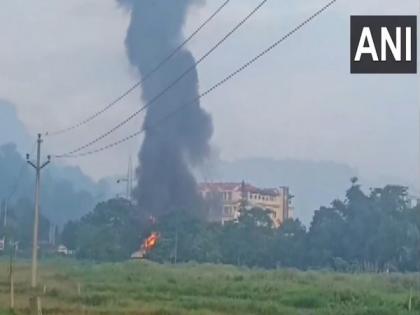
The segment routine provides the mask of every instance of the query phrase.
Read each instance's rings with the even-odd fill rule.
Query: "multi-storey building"
[[[270,210],[272,211],[272,218],[275,226],[279,226],[287,219],[293,217],[293,209],[291,205],[291,197],[288,187],[283,187],[264,189],[258,188],[244,182],[242,183],[204,183],[200,184],[200,192],[207,204],[207,207],[209,220],[223,223],[229,221],[235,220],[239,217],[241,207],[250,208],[257,207]]]

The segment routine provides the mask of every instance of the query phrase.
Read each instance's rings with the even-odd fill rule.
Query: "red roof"
[[[280,190],[276,188],[272,188],[262,189],[258,188],[249,184],[245,184],[242,188],[243,183],[227,182],[217,182],[215,183],[200,183],[199,186],[200,190],[221,191],[219,192],[226,191],[240,191],[243,189],[247,192],[265,195],[276,196],[280,194]]]

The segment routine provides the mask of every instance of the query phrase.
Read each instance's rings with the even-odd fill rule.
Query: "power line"
[[[46,132],[45,135],[48,136],[55,136],[63,134],[78,128],[90,122],[105,112],[123,99],[140,86],[144,84],[147,80],[165,65],[169,61],[189,42],[215,17],[224,9],[231,0],[225,0],[212,14],[189,36],[155,67],[148,73],[142,77],[143,78],[128,89],[128,90],[119,96],[114,100],[102,109],[83,120],[78,123],[66,128],[52,132]]]
[[[301,23],[278,40],[233,72],[194,99],[190,102],[184,104],[161,119],[157,120],[152,126],[145,126],[140,130],[132,134],[117,141],[97,149],[77,154],[73,154],[54,156],[57,158],[74,158],[86,156],[101,152],[114,147],[140,135],[147,130],[152,128],[173,116],[188,106],[196,103],[197,101],[206,96],[224,84],[232,79],[257,61],[301,29],[333,5],[333,4],[339,0],[332,0]]]
[[[101,140],[111,134],[130,121],[146,109],[164,95],[181,81],[185,77],[191,72],[196,69],[198,65],[202,62],[230,37],[256,13],[268,0],[264,0],[256,7],[244,18],[230,31],[219,41],[206,53],[200,58],[191,66],[188,68],[176,79],[137,111],[132,114],[124,120],[100,136],[91,141],[86,144],[75,149],[69,152],[64,154],[57,155],[54,157],[61,157],[65,155],[71,155],[75,153],[79,152]]]

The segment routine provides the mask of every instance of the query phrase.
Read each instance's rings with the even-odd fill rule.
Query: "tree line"
[[[334,200],[329,207],[322,207],[315,211],[312,221],[308,229],[297,219],[289,219],[276,229],[273,225],[269,210],[257,208],[249,209],[244,205],[237,221],[220,224],[207,222],[190,211],[180,209],[158,218],[156,223],[125,199],[114,199],[100,204],[89,214],[77,221],[69,222],[63,229],[62,240],[66,246],[75,250],[78,258],[99,261],[116,261],[128,259],[132,253],[140,248],[140,244],[152,231],[160,232],[160,239],[156,248],[148,254],[148,259],[160,262],[186,262],[191,261],[211,263],[218,263],[267,268],[288,267],[303,269],[319,269],[324,268],[346,272],[369,271],[420,271],[420,206],[411,206],[407,193],[409,189],[399,186],[389,186],[373,189],[366,194],[361,188],[356,179],[352,179],[351,187],[347,191],[345,200]]]

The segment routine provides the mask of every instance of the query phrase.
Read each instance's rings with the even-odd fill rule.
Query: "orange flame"
[[[143,247],[146,252],[149,252],[153,250],[157,245],[159,241],[160,237],[159,233],[155,232],[153,232],[144,242]]]

